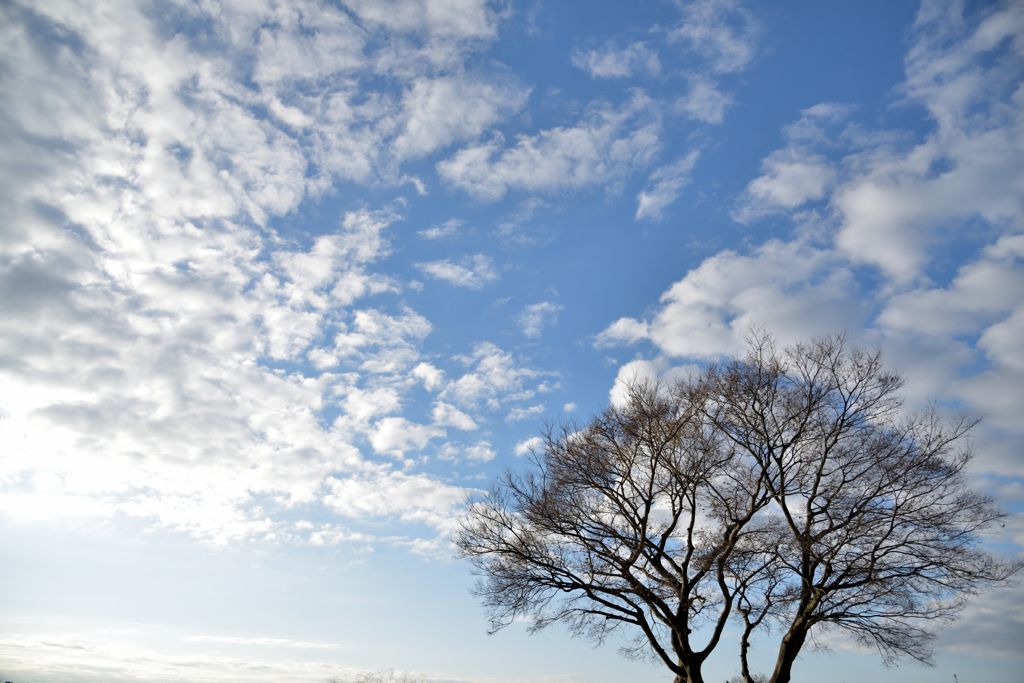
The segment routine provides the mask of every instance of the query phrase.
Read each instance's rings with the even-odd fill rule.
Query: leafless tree
[[[426,676],[413,674],[406,672],[397,673],[392,669],[383,669],[379,670],[361,673],[352,678],[345,678],[335,677],[328,679],[328,683],[431,683],[430,679]]]
[[[486,497],[474,499],[454,539],[461,556],[472,560],[481,578],[475,590],[482,597],[495,631],[519,618],[529,620],[533,631],[561,621],[575,634],[600,640],[615,631],[627,636],[626,654],[656,657],[676,675],[675,683],[703,683],[702,665],[720,642],[730,619],[740,626],[739,652],[743,681],[766,680],[748,670],[748,653],[754,635],[782,634],[770,683],[787,683],[798,652],[817,634],[835,628],[876,647],[887,663],[905,656],[928,664],[933,626],[953,617],[973,594],[1008,581],[1021,564],[994,558],[979,545],[983,534],[1002,514],[989,498],[971,489],[965,471],[971,456],[965,437],[973,421],[943,421],[935,412],[908,416],[901,410],[900,376],[883,368],[881,353],[850,349],[841,334],[780,350],[767,335],[752,335],[746,357],[713,366],[671,386],[652,382],[633,382],[624,406],[610,407],[584,424],[547,429],[545,442],[524,472],[506,471]]]

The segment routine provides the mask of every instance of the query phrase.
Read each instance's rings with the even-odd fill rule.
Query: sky
[[[519,623],[491,636],[466,563],[454,559],[448,536],[467,499],[507,468],[520,469],[544,425],[599,412],[627,378],[716,361],[742,351],[746,330],[760,325],[784,344],[844,329],[852,344],[880,348],[905,377],[905,407],[974,416],[972,480],[1011,513],[988,547],[1009,558],[1024,553],[1024,6],[1023,2],[648,0],[625,3],[540,0],[0,0],[0,676],[15,683],[323,681],[383,668],[420,673],[439,683],[651,683],[670,680],[666,671],[552,629],[530,637]],[[831,635],[797,662],[794,681],[1010,683],[1024,681],[1024,589],[1015,586],[981,596],[937,640],[937,666],[884,669],[876,655]],[[736,639],[731,633],[704,671],[714,683],[739,673]],[[767,637],[754,652],[764,670],[772,655]]]

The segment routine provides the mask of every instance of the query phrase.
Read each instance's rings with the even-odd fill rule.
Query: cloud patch
[[[526,306],[518,317],[518,321],[526,337],[531,339],[535,339],[541,336],[543,328],[557,323],[558,314],[564,306],[547,301]]]
[[[638,75],[657,76],[661,67],[657,52],[648,47],[644,41],[637,41],[624,48],[618,48],[614,41],[609,41],[599,49],[589,50],[577,50],[572,54],[571,61],[573,65],[588,72],[592,78],[620,78]]]

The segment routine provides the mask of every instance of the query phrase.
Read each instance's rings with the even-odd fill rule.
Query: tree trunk
[[[689,676],[685,676],[677,675],[674,680],[674,683],[704,683],[704,680],[699,670],[698,671],[689,673]]]
[[[791,672],[792,666],[804,643],[807,633],[807,629],[791,629],[784,637],[780,646],[778,658],[770,683],[789,683],[791,679]]]
[[[676,675],[673,683],[705,683],[701,672],[700,665],[696,665],[698,666],[687,668],[687,675]]]

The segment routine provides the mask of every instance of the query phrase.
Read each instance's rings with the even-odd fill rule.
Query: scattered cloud
[[[343,181],[384,187],[423,183],[402,171],[401,163],[476,137],[522,108],[530,91],[496,63],[468,69],[464,57],[483,41],[494,39],[500,18],[486,2],[434,0],[376,3],[196,6],[188,21],[203,28],[210,50],[192,43],[178,13],[151,13],[129,2],[112,15],[103,4],[4,6],[2,24],[11,30],[0,48],[3,64],[3,210],[12,228],[0,242],[0,355],[18,361],[3,366],[0,431],[7,447],[0,468],[6,500],[42,495],[51,474],[61,480],[61,504],[49,500],[50,514],[103,516],[120,513],[219,542],[284,533],[282,510],[318,500],[330,475],[382,486],[387,470],[368,473],[360,447],[394,457],[444,437],[443,426],[414,424],[400,414],[413,383],[440,392],[445,373],[419,355],[432,324],[395,298],[404,285],[376,268],[391,252],[389,232],[399,210],[350,210],[305,243],[277,233],[271,223]],[[475,288],[498,277],[491,260],[479,255],[450,268],[426,263],[428,272]],[[426,237],[459,229],[451,220]],[[257,498],[275,501],[260,512],[252,504]],[[444,420],[468,426],[452,412]],[[252,80],[238,81],[241,64]],[[28,504],[14,515],[34,514]]]
[[[148,3],[0,3],[0,233],[0,505],[5,519],[64,528],[76,521],[109,532],[113,521],[241,548],[289,543],[351,555],[384,543],[439,557],[468,490],[451,482],[485,475],[503,437],[546,412],[539,395],[557,389],[532,362],[489,343],[487,329],[458,341],[414,308],[417,272],[471,291],[505,278],[484,246],[461,243],[451,258],[413,257],[394,224],[408,217],[424,240],[496,238],[501,248],[553,240],[566,196],[600,189],[608,202],[637,200],[635,219],[661,220],[689,183],[699,154],[673,142],[701,135],[700,124],[721,124],[757,54],[760,25],[740,1],[677,2],[681,19],[643,33],[573,43],[574,79],[604,97],[580,102],[552,90],[532,109],[532,87],[491,52],[512,6],[484,0],[298,0],[290,3],[196,3],[157,12]],[[927,129],[871,130],[853,106],[824,102],[799,113],[734,204],[733,218],[752,227],[765,217],[793,220],[793,228],[722,250],[678,278],[647,314],[621,318],[595,337],[595,345],[654,350],[620,368],[609,399],[621,403],[624,378],[672,375],[674,364],[737,351],[747,325],[768,322],[783,342],[844,327],[856,343],[880,345],[907,377],[907,407],[938,404],[987,417],[974,433],[978,471],[1019,478],[1024,376],[1024,93],[1024,7],[997,1],[978,8],[928,0],[907,37],[906,77],[887,102],[898,113],[927,111]],[[187,667],[192,681],[323,680],[340,672],[331,663],[264,661],[222,655],[223,647],[333,651],[334,644],[256,635],[177,636],[185,652],[156,652],[118,637],[26,632],[2,637],[0,655],[11,672],[103,670],[115,678],[170,680]],[[1000,611],[983,600],[949,639],[998,656],[1012,651],[1021,625],[1008,616],[986,633]],[[511,313],[529,339],[553,336],[560,305],[545,300]],[[437,180],[471,203],[459,208],[428,186]],[[544,443],[535,436],[514,445],[517,456]],[[516,291],[516,308],[545,295]],[[1019,544],[1020,515],[1006,521]],[[389,531],[370,536],[359,524]]]
[[[905,132],[869,131],[849,124],[850,107],[826,103],[805,110],[799,120],[785,129],[786,147],[765,157],[761,174],[738,199],[735,219],[750,223],[769,213],[791,213],[797,222],[790,239],[771,239],[743,251],[725,250],[705,260],[662,294],[658,307],[646,318],[621,318],[595,337],[596,346],[649,342],[663,355],[676,358],[715,358],[740,349],[748,326],[768,323],[783,343],[838,329],[848,329],[855,344],[883,344],[892,362],[906,373],[908,406],[923,408],[930,399],[989,415],[975,433],[983,469],[1007,473],[1017,467],[1009,444],[1022,435],[1014,415],[1024,408],[1024,359],[1016,342],[1024,319],[1020,280],[1024,272],[1020,230],[1024,223],[1024,117],[1019,86],[1024,64],[1010,55],[1016,40],[1024,40],[1024,25],[1011,5],[999,5],[969,29],[957,15],[921,13],[906,65],[907,80],[898,90],[907,101],[922,105],[931,113],[935,128],[911,142]],[[956,256],[946,284],[933,280],[935,251],[958,234],[970,234],[982,244]],[[815,212],[792,214],[812,201],[823,207]]]

